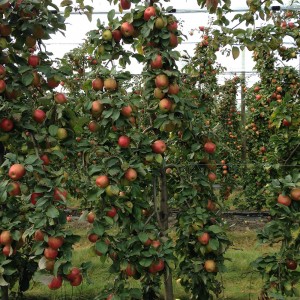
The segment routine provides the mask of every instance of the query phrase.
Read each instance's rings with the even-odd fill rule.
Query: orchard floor
[[[274,248],[256,246],[256,234],[255,230],[245,222],[244,226],[231,226],[229,230],[228,234],[233,243],[226,255],[229,260],[226,262],[227,272],[222,274],[220,278],[223,282],[225,289],[220,299],[241,300],[258,299],[259,294],[262,283],[259,274],[253,273],[250,267],[250,262],[256,259],[261,254],[274,251]],[[26,300],[62,299],[66,300],[72,299],[76,300],[83,299],[93,299],[102,288],[109,280],[113,280],[114,276],[108,273],[109,262],[102,264],[97,255],[96,257],[90,248],[90,244],[86,237],[86,233],[89,227],[86,223],[80,225],[75,221],[69,223],[69,226],[74,228],[74,231],[82,236],[81,242],[76,245],[74,257],[74,265],[79,265],[83,262],[88,260],[92,262],[93,266],[89,272],[89,278],[91,283],[84,282],[81,286],[72,289],[69,284],[65,284],[60,290],[55,291],[51,291],[44,285],[35,283],[24,295]],[[189,299],[176,279],[174,279],[175,291],[175,299],[185,300]]]

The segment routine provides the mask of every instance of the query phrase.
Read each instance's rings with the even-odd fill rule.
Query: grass
[[[226,254],[227,262],[226,261],[227,272],[223,274],[219,277],[225,288],[221,299],[240,300],[257,299],[262,285],[262,281],[259,274],[251,272],[250,263],[263,253],[276,251],[276,249],[267,247],[255,247],[256,241],[256,232],[249,230],[233,231],[228,233],[229,237],[233,242],[233,244]],[[92,261],[92,267],[89,271],[89,276],[92,282],[91,284],[84,283],[80,286],[72,289],[69,284],[65,284],[62,289],[55,291],[51,291],[44,285],[36,283],[25,293],[26,299],[31,300],[56,299],[93,299],[106,284],[113,281],[115,275],[110,275],[108,271],[109,262],[101,263],[99,257],[95,256],[90,248],[90,244],[87,240],[86,235],[87,228],[76,228],[75,231],[82,236],[82,242],[76,246],[74,256],[74,265],[79,265],[85,261]],[[188,298],[180,284],[174,280],[174,291],[176,299],[186,300]]]

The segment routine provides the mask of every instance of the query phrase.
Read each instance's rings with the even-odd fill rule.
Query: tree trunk
[[[161,170],[161,200],[160,213],[160,217],[162,225],[162,230],[165,231],[167,230],[169,226],[168,221],[169,213],[168,204],[167,200],[168,202],[167,184],[165,167],[163,166]],[[165,295],[165,299],[168,300],[173,300],[174,298],[173,289],[172,278],[172,274],[169,270],[165,269],[164,275]]]

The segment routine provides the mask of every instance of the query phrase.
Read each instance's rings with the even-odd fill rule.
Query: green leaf
[[[105,230],[105,228],[101,225],[98,223],[94,223],[93,229],[94,233],[98,235],[98,236],[102,236],[104,234]]]
[[[223,232],[222,228],[220,226],[216,225],[212,225],[208,227],[208,230],[216,234],[221,233]]]
[[[26,86],[30,85],[32,82],[34,77],[32,73],[26,73],[22,75],[22,83]]]
[[[234,59],[237,59],[239,57],[240,51],[238,47],[233,46],[232,49],[232,55]]]
[[[58,126],[54,125],[50,125],[48,129],[49,133],[52,137],[55,137],[57,133],[58,129]]]
[[[96,250],[102,253],[102,254],[106,254],[108,250],[108,246],[105,242],[101,241],[97,241],[95,245]]]
[[[115,16],[115,10],[110,10],[108,13],[107,17],[109,22],[112,22]]]
[[[148,240],[148,235],[146,233],[142,232],[138,234],[138,237],[141,242],[144,243]]]
[[[153,258],[144,258],[140,260],[139,263],[141,266],[145,267],[149,267],[151,264],[153,260],[151,259]]]
[[[163,159],[162,155],[160,154],[156,154],[155,157],[155,161],[160,164],[162,163]]]
[[[59,212],[57,208],[53,206],[51,206],[47,209],[46,214],[47,216],[51,218],[57,218],[59,216]]]
[[[216,239],[210,239],[209,242],[208,246],[211,247],[212,250],[218,250],[219,246],[219,241]]]

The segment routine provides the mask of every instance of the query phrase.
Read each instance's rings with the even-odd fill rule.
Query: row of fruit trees
[[[299,295],[296,286],[300,278],[298,270],[300,237],[299,219],[300,183],[300,135],[299,74],[294,68],[284,66],[285,62],[296,58],[299,45],[299,13],[295,11],[273,12],[271,2],[247,1],[249,9],[233,18],[240,23],[232,28],[226,14],[230,11],[230,1],[198,0],[198,4],[216,16],[213,25],[198,27],[201,37],[193,56],[181,55],[175,48],[185,39],[171,7],[165,7],[163,1],[109,0],[111,5],[118,4],[122,14],[117,18],[115,8],[108,12],[108,26],[98,21],[96,28],[88,33],[84,44],[66,54],[63,59],[54,61],[44,44],[51,34],[66,30],[66,19],[74,9],[90,17],[93,9],[80,1],[62,1],[61,6],[65,8],[65,17],[52,1],[0,0],[0,7],[0,147],[1,174],[0,191],[1,202],[0,225],[1,232],[0,279],[3,299],[18,298],[29,288],[32,280],[47,284],[50,289],[59,289],[65,281],[75,287],[81,284],[88,271],[89,263],[85,262],[80,266],[72,266],[72,251],[79,238],[66,228],[68,203],[71,198],[81,199],[82,218],[93,224],[87,236],[97,256],[111,262],[110,272],[116,276],[113,284],[99,292],[99,299],[156,299],[160,297],[162,281],[165,289],[165,299],[174,299],[172,278],[176,277],[193,299],[209,299],[223,290],[218,273],[224,271],[224,255],[230,244],[220,213],[226,200],[238,185],[243,185],[248,208],[269,208],[272,219],[257,236],[264,243],[281,243],[279,253],[258,258],[252,265],[264,278],[263,298]],[[230,49],[235,59],[244,48],[252,51],[261,80],[252,87],[246,87],[244,78],[236,76],[220,85],[217,77],[224,69],[217,62],[217,52]],[[133,59],[144,65],[141,76],[132,75],[126,68]],[[237,103],[237,92],[240,87],[247,107],[246,115],[240,113]],[[287,49],[282,42],[287,35],[295,45]],[[256,30],[249,28],[260,18],[265,24]],[[177,210],[176,221],[170,219],[170,210]],[[130,284],[132,278],[140,282],[138,289]],[[186,61],[182,71],[177,65],[178,60]],[[216,182],[222,187],[217,194],[213,187]],[[280,57],[283,67],[276,65]]]

